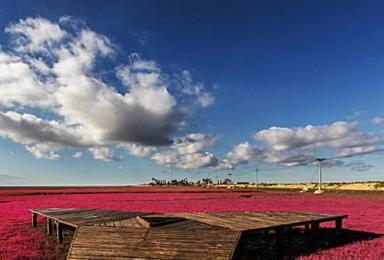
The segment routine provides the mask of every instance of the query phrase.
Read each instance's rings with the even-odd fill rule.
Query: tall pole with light
[[[322,162],[326,160],[325,158],[319,158],[315,159],[315,163],[316,161],[318,165],[318,189],[313,193],[317,194],[320,194],[324,192],[322,189]]]

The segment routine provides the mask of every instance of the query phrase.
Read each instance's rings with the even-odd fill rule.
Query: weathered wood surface
[[[297,212],[216,212],[212,213],[184,213],[166,214],[161,216],[185,218],[205,223],[211,225],[229,229],[235,231],[247,231],[278,228],[283,227],[289,227],[303,225],[310,223],[317,223],[331,221],[342,221],[340,220],[347,217],[347,215],[336,215],[315,213]],[[159,215],[153,214],[146,217],[155,217]]]
[[[53,220],[75,228],[84,225],[94,225],[99,223],[103,223],[133,218],[137,216],[144,215],[148,215],[148,213],[136,212],[113,211],[109,210],[86,209],[72,208],[67,209],[55,208],[51,208],[47,209],[34,209],[29,211],[32,212],[32,215],[36,214]]]
[[[78,229],[72,243],[68,259],[114,259],[118,258],[131,259],[230,259],[236,247],[240,234],[239,232],[224,230],[208,230],[198,229],[186,231],[181,229],[169,229],[164,225],[152,228],[105,227],[83,226]]]
[[[170,213],[162,214],[135,212],[128,212],[73,208],[69,209],[40,209],[30,210],[32,214],[32,224],[36,225],[37,215],[45,217],[51,222],[56,222],[58,240],[62,241],[62,226],[76,227],[76,231],[68,255],[68,259],[199,259],[231,259],[236,249],[237,244],[241,235],[248,232],[276,230],[277,238],[280,231],[301,225],[313,231],[323,222],[335,221],[336,231],[340,231],[342,227],[342,221],[348,215],[335,215],[315,213],[295,212],[225,212],[203,213]],[[47,233],[53,233],[49,229]]]

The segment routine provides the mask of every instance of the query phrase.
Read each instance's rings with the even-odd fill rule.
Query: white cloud
[[[188,134],[181,138],[176,138],[173,143],[173,147],[178,153],[183,154],[189,154],[198,152],[211,146],[216,142],[216,138],[210,135],[208,135],[201,133],[190,133],[192,134]]]
[[[188,169],[194,169],[212,167],[210,168],[215,168],[219,163],[218,159],[212,154],[207,152],[197,152],[186,154],[179,154],[173,150],[161,153],[156,153],[152,158],[156,163],[160,164],[169,165],[173,165],[179,168]]]
[[[260,152],[256,147],[255,145],[252,145],[248,142],[243,142],[233,147],[231,151],[227,153],[226,157],[227,157],[229,161],[236,165],[239,164],[245,163],[252,159],[256,159],[256,155]]]
[[[50,83],[43,84],[27,63],[25,63],[19,58],[0,51],[0,107],[19,105],[45,107],[53,105],[53,101],[49,96],[54,91]]]
[[[107,147],[93,147],[88,149],[91,154],[93,155],[94,159],[99,160],[106,161],[110,161],[117,160],[116,156],[115,158],[111,149]]]
[[[35,158],[40,159],[57,160],[62,158],[57,152],[56,154],[56,150],[60,149],[59,148],[57,145],[50,143],[41,143],[34,145],[30,146],[26,146],[27,151],[32,154]]]
[[[74,19],[69,17],[64,17],[57,24],[41,17],[24,19],[5,28],[13,40],[6,51],[0,51],[0,136],[28,146],[33,150],[32,155],[41,156],[30,147],[48,143],[60,147],[83,147],[88,148],[104,146],[110,147],[124,145],[130,154],[137,156],[150,156],[158,145],[172,145],[171,136],[186,125],[187,115],[182,104],[186,99],[177,100],[180,95],[187,95],[183,91],[176,89],[171,92],[174,74],[170,75],[164,72],[155,61],[142,59],[138,54],[131,54],[129,64],[117,64],[112,68],[102,68],[102,72],[109,71],[116,71],[116,76],[127,88],[124,92],[118,92],[116,87],[102,77],[97,65],[105,58],[113,57],[116,53],[115,45],[106,36],[96,33]],[[209,104],[209,94],[199,82],[198,92],[190,95],[192,102]],[[188,85],[195,84],[188,72]]]
[[[29,145],[47,142],[63,146],[85,146],[92,143],[92,142],[87,136],[83,128],[79,126],[69,127],[61,122],[53,120],[44,120],[31,114],[22,114],[12,111],[4,112],[0,112],[0,136],[11,139],[15,142],[23,144],[29,144]]]
[[[58,24],[50,22],[49,20],[42,18],[39,17],[35,18],[28,18],[24,20],[19,20],[19,22],[10,25],[4,30],[13,36],[16,50],[26,52],[38,52],[45,51],[51,47],[56,42],[61,40],[66,34],[66,32],[62,30]]]
[[[218,160],[213,154],[206,152],[198,152],[194,153],[182,155],[181,155],[178,162],[175,165],[180,168],[189,169],[195,169],[202,168],[213,167],[217,166],[218,162]]]
[[[82,152],[76,152],[71,156],[76,159],[82,158],[83,154]]]
[[[215,137],[201,133],[192,133],[184,136],[180,138],[175,138],[173,145],[164,151],[159,152],[153,155],[152,158],[157,164],[173,165],[180,168],[187,169],[209,168],[224,169],[232,169],[233,165],[229,161],[225,160],[220,160],[216,158],[213,154],[205,151],[204,150],[211,146],[215,143],[216,139]]]
[[[156,163],[160,164],[169,165],[173,165],[177,163],[178,159],[178,154],[174,151],[168,151],[164,152],[159,152],[155,154],[151,157]]]
[[[256,132],[253,136],[256,140],[264,142],[267,145],[274,150],[284,150],[313,146],[321,147],[333,142],[335,147],[337,146],[337,142],[349,136],[351,133],[355,133],[357,124],[354,121],[353,123],[340,121],[329,125],[314,126],[310,125],[303,127],[290,128],[280,127],[274,127]]]
[[[379,125],[384,124],[384,117],[375,117],[372,121],[373,124],[375,125]]]
[[[290,128],[282,127],[273,127],[256,132],[253,136],[258,143],[254,145],[245,142],[236,146],[227,154],[227,158],[235,165],[247,162],[249,160],[259,160],[271,163],[275,163],[286,166],[292,166],[305,165],[311,163],[316,158],[314,154],[325,150],[331,153],[330,157],[340,158],[378,152],[384,150],[374,145],[380,145],[383,141],[382,135],[378,134],[368,133],[360,131],[356,122],[346,122],[340,121],[329,125],[311,126]],[[340,160],[327,161],[327,165],[340,165]]]
[[[227,159],[223,159],[218,161],[216,166],[212,167],[215,169],[222,170],[233,170],[235,167],[235,165]]]
[[[128,151],[129,154],[134,156],[141,157],[147,157],[155,153],[158,149],[157,147],[151,146],[146,146],[134,143],[124,143],[126,144],[122,144],[118,147],[120,147]]]
[[[31,114],[22,114],[12,111],[4,112],[0,112],[0,136],[7,138],[19,143],[29,145],[48,142],[64,146],[86,146],[92,142],[87,136],[82,127],[77,126],[69,127],[62,122],[51,120],[44,120]]]

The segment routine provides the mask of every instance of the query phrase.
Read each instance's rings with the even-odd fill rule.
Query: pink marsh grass
[[[30,215],[27,209],[36,208],[63,207],[73,207],[107,209],[134,211],[157,212],[233,211],[295,211],[318,212],[341,214],[348,214],[349,218],[344,223],[345,228],[358,231],[372,232],[378,234],[384,234],[384,195],[324,194],[320,195],[276,192],[236,192],[220,190],[195,190],[187,189],[183,190],[158,188],[138,188],[118,190],[122,193],[113,193],[109,190],[98,190],[104,193],[93,193],[99,191],[95,188],[91,193],[83,191],[72,195],[68,188],[63,195],[57,188],[54,192],[42,192],[43,195],[22,195],[14,191],[0,192],[0,259],[51,259],[49,252],[45,252],[42,245],[48,241],[47,236],[40,231],[29,228],[30,222]],[[360,241],[341,246],[318,251],[300,258],[305,259],[384,259],[384,236],[370,240]],[[32,194],[30,189],[28,193],[22,190],[21,194]],[[252,194],[252,197],[244,197],[245,194]]]

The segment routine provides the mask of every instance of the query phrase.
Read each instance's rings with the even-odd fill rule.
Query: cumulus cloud
[[[216,138],[210,135],[208,135],[201,133],[190,133],[192,134],[188,134],[181,138],[177,138],[174,140],[173,147],[178,153],[183,154],[188,154],[195,153],[211,146],[216,142]]]
[[[292,166],[305,165],[313,162],[316,158],[314,154],[323,151],[327,151],[331,153],[330,157],[341,158],[378,152],[383,150],[379,146],[383,141],[381,134],[376,134],[364,132],[358,129],[358,124],[355,122],[349,122],[339,121],[329,125],[325,125],[288,128],[286,127],[273,127],[259,131],[253,134],[256,143],[252,144],[245,142],[233,147],[232,151],[227,154],[227,158],[232,161],[234,165],[244,163],[251,159],[280,164],[286,166]],[[327,165],[332,166],[341,165],[342,161],[334,159],[332,160],[327,160]]]
[[[93,155],[94,159],[99,160],[106,161],[110,161],[117,160],[116,156],[115,158],[110,148],[106,147],[93,147],[88,149],[91,154]]]
[[[134,143],[124,143],[126,144],[122,144],[118,147],[120,147],[124,149],[131,155],[139,157],[147,157],[155,153],[158,149],[157,147],[151,146],[147,146]]]
[[[205,168],[209,167],[213,167],[217,166],[218,162],[218,160],[212,153],[204,152],[198,152],[194,153],[182,155],[181,155],[178,162],[176,164],[177,167],[187,169]]]
[[[375,125],[379,125],[384,124],[384,117],[375,117],[372,121],[373,124]]]
[[[77,126],[68,126],[63,122],[52,120],[45,120],[35,116],[35,115],[26,113],[22,114],[12,111],[0,112],[0,136],[10,139],[21,144],[28,145],[42,143],[52,143],[65,146],[85,146],[93,142],[89,139],[86,134],[84,128]]]
[[[256,140],[264,142],[267,145],[274,150],[284,150],[314,146],[319,148],[329,145],[335,147],[342,146],[344,140],[352,134],[359,133],[356,130],[357,123],[353,122],[347,122],[339,121],[341,122],[336,122],[330,125],[315,126],[309,125],[305,127],[287,128],[281,127],[274,127],[256,132],[253,136]]]
[[[133,156],[149,156],[155,152],[157,146],[173,144],[172,136],[186,126],[188,114],[184,106],[186,102],[205,106],[214,99],[201,83],[194,83],[189,71],[167,74],[156,61],[144,59],[136,53],[129,55],[129,62],[125,64],[117,64],[110,68],[102,68],[103,73],[110,71],[127,88],[123,91],[118,91],[118,87],[102,77],[98,66],[103,60],[116,56],[116,46],[109,38],[94,31],[70,17],[61,17],[57,23],[39,17],[23,19],[8,26],[5,30],[10,36],[11,42],[8,47],[0,50],[0,136],[25,145],[28,151],[36,157],[52,159],[59,157],[57,150],[72,147],[80,147],[89,148],[94,158],[110,160],[107,150],[122,146]],[[194,92],[184,91],[193,85],[197,86]],[[51,154],[46,151],[49,147],[55,147]],[[177,78],[179,83],[176,88],[173,78]],[[179,78],[187,78],[181,82]]]
[[[20,104],[18,105],[31,106],[46,107],[53,104],[53,102],[49,95],[54,90],[50,84],[43,84],[38,78],[27,63],[23,62],[20,57],[5,53],[0,51],[0,108]]]
[[[193,134],[188,134],[183,137],[175,139],[172,146],[165,150],[157,153],[152,156],[152,160],[159,164],[169,165],[173,165],[180,168],[187,169],[209,168],[222,169],[232,169],[233,165],[229,161],[225,160],[219,160],[216,156],[209,152],[205,151],[208,148],[214,144],[216,140],[216,138],[212,136],[201,133],[191,133]]]
[[[219,161],[212,153],[206,152],[197,152],[185,154],[181,154],[174,151],[166,151],[168,152],[158,153],[152,156],[152,159],[159,164],[169,165],[173,165],[179,168],[188,169],[208,168],[209,167],[214,168],[219,165]]]
[[[51,47],[55,43],[61,40],[66,34],[66,32],[60,28],[58,24],[53,23],[46,19],[39,17],[35,18],[28,18],[24,20],[20,19],[17,23],[11,24],[4,30],[11,34],[15,45],[16,50],[26,52],[38,52],[45,51]]]
[[[252,145],[248,142],[243,142],[238,145],[234,146],[232,150],[231,151],[227,153],[227,157],[228,161],[229,161],[236,165],[245,163],[252,159],[256,159],[256,155],[259,155],[261,151],[254,145]]]
[[[51,143],[41,143],[34,145],[30,146],[26,146],[27,151],[35,157],[35,158],[40,159],[56,160],[61,159],[61,156],[55,151],[59,149],[60,148],[56,145]]]

